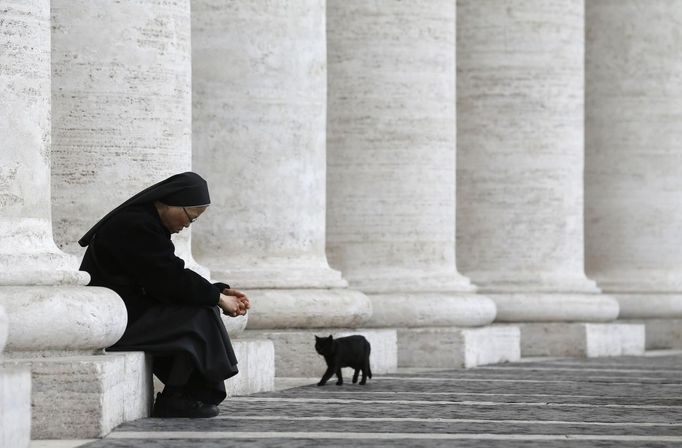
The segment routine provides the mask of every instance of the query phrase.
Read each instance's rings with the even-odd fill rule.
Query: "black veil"
[[[186,172],[174,175],[143,190],[124,202],[107,214],[101,219],[79,239],[78,243],[83,247],[88,246],[97,230],[111,217],[127,206],[154,202],[158,200],[170,206],[187,207],[191,207],[206,206],[210,204],[210,200],[207,182],[200,176],[193,172]]]

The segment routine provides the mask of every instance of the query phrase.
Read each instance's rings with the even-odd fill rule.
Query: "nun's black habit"
[[[152,355],[154,373],[166,386],[179,386],[196,399],[208,404],[219,404],[225,397],[224,380],[238,373],[237,361],[217,305],[222,289],[230,286],[222,283],[212,284],[194,271],[185,268],[183,260],[175,255],[170,233],[162,223],[154,204],[156,200],[170,206],[187,207],[205,206],[210,203],[207,185],[204,179],[191,171],[171,177],[140,192],[109,213],[86,233],[79,241],[80,246],[88,246],[80,268],[91,275],[90,285],[107,287],[117,292],[125,303],[128,314],[127,327],[121,339],[107,350],[114,351],[143,351]]]

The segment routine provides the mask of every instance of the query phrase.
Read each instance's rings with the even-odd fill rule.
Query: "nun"
[[[91,275],[90,285],[110,288],[121,296],[127,309],[128,321],[124,335],[107,351],[143,351],[151,355],[154,373],[164,385],[163,392],[157,394],[152,413],[152,417],[171,418],[206,418],[218,415],[218,404],[226,398],[224,380],[238,374],[237,361],[220,313],[233,317],[245,315],[251,304],[246,295],[224,283],[212,283],[192,270],[185,268],[183,260],[175,255],[171,235],[188,227],[205,212],[210,203],[207,181],[194,172],[185,172],[171,177],[145,189],[108,213],[79,240],[80,246],[87,247],[80,269]]]

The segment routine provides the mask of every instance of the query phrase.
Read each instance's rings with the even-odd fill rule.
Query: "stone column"
[[[289,2],[270,2],[199,0],[192,3],[193,94],[193,161],[197,170],[206,174],[211,185],[215,209],[194,234],[195,254],[214,274],[249,292],[254,302],[247,327],[275,340],[278,376],[318,375],[309,371],[310,360],[318,358],[313,349],[312,328],[356,328],[367,320],[371,311],[369,301],[362,293],[348,288],[340,273],[330,268],[325,255],[325,159],[326,78],[325,2],[321,0],[297,0]]]
[[[80,257],[84,251],[76,242],[88,228],[111,209],[142,189],[171,175],[191,169],[191,69],[189,0],[168,5],[162,1],[137,2],[125,1],[105,5],[86,1],[57,1],[52,2],[53,26],[53,168],[54,200],[52,204],[57,242],[63,249]],[[188,229],[173,237],[178,255],[185,259],[189,267],[209,278],[209,270],[193,261],[190,248],[191,235]],[[231,333],[240,332],[246,324],[246,318],[224,319]]]
[[[605,322],[617,318],[618,303],[604,294],[584,274],[583,226],[584,4],[582,0],[561,1],[551,0],[458,0],[458,195],[457,250],[460,269],[498,305],[497,321],[532,322]],[[541,324],[522,326],[522,353],[527,354],[616,354],[630,349],[618,344],[602,353],[588,350],[590,334],[603,332],[604,327],[586,326],[560,326],[556,333]],[[556,342],[546,336],[547,332],[561,335]]]
[[[444,361],[453,354],[428,348],[430,344],[444,344],[447,339],[462,339],[460,332],[451,326],[479,326],[491,323],[495,315],[495,304],[488,298],[477,294],[467,278],[458,273],[455,264],[455,3],[447,0],[420,2],[387,1],[378,4],[355,0],[328,3],[328,127],[327,132],[328,166],[327,252],[332,265],[343,272],[350,284],[369,295],[373,309],[371,326],[400,328],[398,335],[399,364],[445,366]]]
[[[89,275],[77,270],[77,259],[59,250],[53,241],[50,208],[50,9],[48,0],[0,2],[0,112],[0,218],[0,305],[7,311],[9,332],[7,337],[5,366],[21,370],[29,366],[34,375],[32,387],[32,438],[59,437],[68,433],[71,437],[101,435],[120,422],[114,414],[106,423],[101,414],[115,410],[123,411],[120,394],[112,400],[114,386],[123,381],[123,374],[111,381],[111,371],[123,367],[125,359],[92,355],[121,337],[126,324],[126,312],[122,301],[114,292],[101,288],[85,288]],[[16,393],[27,389],[18,384]],[[55,413],[55,402],[60,406]]]
[[[586,101],[586,224],[587,272],[605,292],[617,299],[620,305],[620,319],[644,319],[647,323],[646,341],[649,348],[682,347],[682,243],[680,203],[682,199],[682,147],[682,105],[679,100],[682,94],[682,37],[679,33],[679,24],[682,19],[682,0],[666,0],[651,2],[601,0],[587,3]]]

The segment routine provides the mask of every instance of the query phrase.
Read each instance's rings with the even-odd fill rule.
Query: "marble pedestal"
[[[95,355],[35,357],[5,359],[4,366],[30,367],[32,381],[31,402],[32,413],[31,434],[33,439],[79,439],[103,437],[120,423],[149,416],[152,396],[151,365],[142,352],[121,352]]]
[[[441,327],[397,329],[398,343],[398,367],[451,368],[467,368],[487,364],[518,361],[521,355],[520,344],[520,332],[518,327],[509,325],[493,325],[479,328],[458,328],[454,327],[446,328]]]
[[[246,330],[243,338],[269,339],[274,344],[275,362],[275,377],[310,377],[321,378],[326,368],[324,358],[315,351],[315,335],[325,337],[331,334],[335,338],[358,334],[365,336],[371,345],[370,365],[373,373],[388,373],[397,371],[397,340],[396,329],[376,329],[358,328],[354,329],[332,328],[305,328],[301,329],[277,330]],[[349,378],[350,369],[344,369],[343,373],[345,377]]]
[[[101,348],[109,346],[118,340],[124,331],[126,323],[125,307],[119,296],[110,290],[96,287],[47,285],[43,286],[0,286],[0,304],[7,312],[9,330],[3,366],[31,370],[31,435],[33,439],[87,438],[104,436],[119,423],[147,416],[151,403],[151,371],[149,363],[141,352],[104,354]]]
[[[521,331],[521,356],[578,356],[585,357],[614,356],[630,354],[641,354],[644,350],[645,341],[644,326],[614,323],[620,312],[619,303],[609,295],[592,292],[556,292],[490,293],[485,294],[495,301],[498,310],[496,321],[517,324]]]
[[[682,349],[682,319],[661,319],[650,318],[648,319],[629,319],[619,320],[618,323],[643,325],[645,328],[645,346],[647,350],[672,349]]]
[[[645,325],[612,323],[545,323],[520,323],[519,327],[521,331],[521,356],[561,356],[584,357],[599,357],[643,354],[645,349]]]
[[[246,339],[240,338],[232,340],[233,345],[238,362],[239,374],[232,378],[226,380],[225,384],[228,397],[232,396],[249,394],[274,390],[275,366],[275,352],[273,343],[269,340],[265,339]]]
[[[634,289],[633,285],[624,285],[624,281],[615,284],[617,292],[608,293],[617,300],[620,306],[619,322],[642,324],[646,327],[646,349],[682,348],[682,294],[678,292],[679,288],[675,285],[669,287],[670,292],[659,292],[651,291],[651,285],[641,281],[638,286],[642,292],[621,292],[627,288]],[[669,284],[664,281],[656,282],[652,279],[648,280],[663,289],[667,289],[664,285]],[[607,284],[608,288],[613,285]]]

